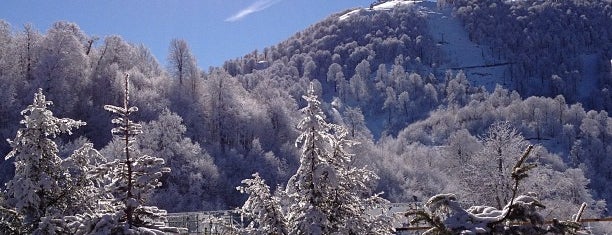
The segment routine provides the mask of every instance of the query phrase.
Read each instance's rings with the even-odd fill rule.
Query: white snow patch
[[[373,6],[373,10],[390,10],[397,6],[406,5],[412,5],[416,3],[422,2],[423,1],[399,0],[394,0],[392,1],[384,2],[384,3]]]
[[[364,9],[360,8],[355,10],[354,10],[342,15],[342,16],[339,17],[339,20],[342,21],[343,21],[351,17],[352,15],[357,14],[362,10]]]
[[[349,12],[339,17],[339,20],[342,21],[347,19],[351,17],[352,15],[359,14],[362,12],[384,11],[388,11],[391,10],[396,7],[406,5],[414,5],[414,4],[422,2],[423,1],[415,0],[393,0],[391,1],[386,2],[376,5],[375,5],[369,8],[360,8]]]

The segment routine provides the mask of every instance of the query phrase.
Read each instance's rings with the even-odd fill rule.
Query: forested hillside
[[[532,95],[542,95],[550,97],[561,94],[571,103],[579,102],[591,109],[611,110],[610,58],[612,57],[612,27],[609,26],[612,15],[611,1],[531,1],[459,0],[454,1],[457,17],[461,18],[472,40],[492,47],[494,52],[499,58],[513,63],[509,72],[515,89],[525,96]]]
[[[294,144],[300,133],[297,126],[302,117],[299,110],[309,104],[303,98],[312,82],[314,95],[322,98],[321,108],[327,122],[345,126],[348,138],[362,143],[347,149],[356,154],[351,164],[371,170],[379,176],[374,191],[384,191],[382,197],[394,202],[423,201],[439,193],[453,192],[467,203],[500,207],[507,203],[511,167],[529,143],[536,146],[532,154],[538,166],[521,186],[522,191],[533,191],[547,207],[543,215],[559,218],[570,217],[584,201],[588,204],[587,213],[593,216],[609,214],[612,191],[608,181],[612,178],[612,71],[612,4],[611,0],[581,1],[526,0],[520,1],[484,0],[449,0],[437,2],[402,2],[390,8],[372,8],[348,10],[331,16],[278,44],[227,62],[220,68],[199,69],[186,41],[177,38],[170,43],[168,56],[162,64],[143,45],[127,42],[117,35],[99,38],[88,35],[75,23],[57,22],[44,33],[29,24],[19,30],[0,20],[0,138],[13,140],[21,125],[22,113],[32,102],[32,97],[39,89],[54,105],[48,108],[56,115],[86,122],[82,127],[56,139],[59,157],[66,158],[87,142],[110,160],[123,153],[123,139],[111,136],[112,114],[104,111],[104,105],[122,105],[125,74],[129,74],[130,104],[139,108],[131,117],[142,126],[142,134],[135,137],[134,148],[141,153],[161,158],[172,171],[159,179],[163,185],[152,194],[150,203],[171,212],[236,208],[247,199],[234,189],[256,172],[273,189],[283,187],[300,165],[300,150]],[[432,35],[430,25],[432,15],[441,12],[439,7],[450,7],[474,43],[488,47],[497,60],[509,64],[499,81],[510,81],[491,90],[473,85],[474,74],[447,64],[450,59],[440,45],[453,41],[439,41]],[[13,157],[1,162],[1,182],[8,182],[14,176]],[[13,147],[6,142],[1,142],[0,153],[5,156]]]

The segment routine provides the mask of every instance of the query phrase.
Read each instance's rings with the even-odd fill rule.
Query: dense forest
[[[440,193],[453,192],[461,203],[493,206],[500,209],[510,201],[512,167],[528,146],[533,145],[532,161],[538,165],[520,185],[522,192],[534,192],[544,205],[555,205],[541,209],[546,218],[570,218],[584,201],[588,205],[585,213],[592,217],[610,215],[612,188],[608,187],[612,174],[612,35],[612,4],[611,0],[581,1],[528,0],[516,1],[490,0],[448,0],[435,3],[400,4],[390,9],[378,10],[374,7],[335,14],[278,44],[226,62],[221,67],[199,68],[187,42],[178,38],[170,42],[166,63],[160,63],[145,46],[129,42],[116,35],[99,38],[88,35],[75,23],[57,22],[43,33],[30,24],[18,29],[0,19],[0,137],[11,141],[0,143],[0,152],[4,157],[0,164],[0,182],[5,183],[3,201],[12,202],[9,190],[15,187],[16,168],[18,141],[35,112],[34,107],[48,109],[54,115],[71,119],[60,119],[59,129],[43,134],[52,139],[58,161],[74,162],[83,159],[106,162],[121,161],[129,138],[130,149],[144,156],[154,156],[143,160],[164,174],[144,189],[159,187],[147,196],[149,203],[169,212],[232,209],[243,205],[248,196],[235,189],[248,179],[246,185],[268,185],[270,191],[300,186],[287,185],[299,175],[305,149],[296,147],[296,140],[304,139],[302,107],[313,107],[313,97],[319,97],[321,117],[346,131],[342,138],[361,143],[342,146],[354,154],[346,164],[378,176],[362,194],[384,192],[379,199],[394,202],[424,201]],[[508,64],[498,86],[489,90],[472,82],[474,74],[444,65],[451,59],[441,45],[432,34],[429,10],[449,7],[472,41],[489,48],[496,61]],[[114,120],[118,115],[138,127],[134,133],[121,135],[113,132],[112,128],[129,128]],[[128,92],[130,104],[123,107]],[[339,135],[335,127],[327,132]],[[70,172],[84,170],[67,167]],[[247,186],[240,191],[251,192]]]

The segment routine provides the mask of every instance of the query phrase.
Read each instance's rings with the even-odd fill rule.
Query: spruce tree
[[[166,211],[153,206],[145,206],[147,198],[153,189],[159,186],[162,175],[171,169],[164,167],[164,159],[139,154],[134,147],[135,136],[141,133],[141,126],[130,119],[130,115],[137,111],[137,107],[129,107],[129,76],[125,75],[125,86],[123,107],[107,105],[103,108],[120,116],[111,121],[118,126],[112,129],[112,133],[118,137],[117,139],[123,143],[123,156],[116,156],[116,160],[101,165],[90,171],[91,177],[97,177],[105,181],[105,191],[108,199],[100,201],[100,208],[93,213],[85,213],[64,217],[61,224],[69,233],[76,234],[164,234],[164,232],[178,232],[178,229],[164,227]]]
[[[325,115],[320,107],[320,102],[315,94],[312,83],[307,95],[302,97],[308,102],[306,107],[302,110],[304,117],[299,123],[297,127],[303,133],[296,139],[296,147],[301,147],[300,165],[295,175],[290,178],[287,187],[287,194],[291,196],[294,200],[291,205],[289,211],[288,218],[291,234],[329,234],[331,226],[329,219],[326,216],[330,210],[328,202],[328,194],[337,183],[336,172],[329,163],[330,155],[328,151],[332,147],[333,137],[330,133],[332,126],[325,121]]]
[[[270,189],[265,183],[258,173],[254,173],[252,179],[246,179],[242,181],[243,185],[236,188],[241,192],[249,194],[249,197],[240,210],[241,215],[249,220],[249,224],[242,230],[246,234],[268,234],[283,235],[288,234],[287,230],[287,226],[282,209],[281,208],[279,199],[271,194]]]
[[[160,185],[159,181],[163,173],[167,173],[171,170],[163,166],[165,161],[160,158],[153,157],[146,155],[140,155],[135,150],[134,146],[135,136],[141,133],[141,125],[136,123],[130,119],[130,115],[137,111],[137,107],[129,107],[129,75],[126,74],[125,78],[124,97],[123,107],[107,105],[103,108],[119,116],[111,121],[118,126],[111,130],[124,144],[123,156],[112,162],[105,164],[99,169],[105,172],[109,178],[113,179],[111,184],[107,186],[110,192],[114,197],[112,204],[113,208],[120,216],[117,217],[119,224],[126,224],[128,231],[140,227],[149,227],[154,228],[162,222],[165,211],[152,207],[144,206],[148,195],[152,190]],[[117,232],[129,232],[125,230]]]
[[[36,228],[32,233],[36,235],[41,234],[75,234],[75,228],[77,223],[71,223],[73,219],[83,214],[92,215],[97,211],[99,204],[99,200],[108,198],[103,189],[103,180],[92,175],[90,172],[98,166],[107,162],[105,158],[96,150],[93,148],[93,144],[86,142],[83,146],[77,149],[67,158],[62,160],[61,167],[67,172],[64,187],[64,196],[63,200],[67,206],[63,213],[42,217]]]
[[[391,224],[392,218],[383,213],[377,214],[373,213],[383,211],[387,208],[388,201],[382,198],[377,194],[372,195],[371,188],[374,182],[378,177],[374,172],[364,168],[353,166],[353,155],[346,149],[359,143],[348,139],[348,132],[344,127],[340,126],[334,125],[334,139],[332,152],[330,163],[336,171],[338,182],[330,195],[331,210],[328,215],[329,220],[332,225],[331,233],[336,234],[360,234],[365,231],[368,234],[389,234],[395,230]]]
[[[40,88],[35,95],[33,103],[20,113],[25,117],[20,123],[25,126],[18,130],[16,137],[9,143],[13,149],[7,154],[6,159],[14,158],[15,170],[14,178],[7,183],[6,194],[6,207],[15,209],[18,214],[23,217],[23,225],[28,232],[36,228],[42,217],[49,216],[59,216],[69,207],[67,199],[71,192],[69,172],[62,167],[62,160],[59,156],[57,144],[52,139],[63,133],[72,134],[72,130],[81,126],[86,123],[66,118],[56,118],[48,108],[53,102],[47,101]]]
[[[303,133],[297,138],[296,145],[301,148],[300,165],[295,175],[292,176],[288,183],[286,192],[290,199],[289,207],[287,211],[288,230],[290,234],[357,234],[361,233],[376,234],[388,234],[393,231],[391,220],[383,214],[373,215],[369,214],[375,209],[384,209],[387,201],[375,195],[371,197],[370,185],[377,177],[374,173],[363,168],[352,167],[352,155],[345,149],[357,143],[347,139],[348,133],[344,127],[326,122],[325,115],[320,107],[320,102],[314,92],[312,84],[307,95],[303,97],[308,103],[302,111],[305,117],[298,123],[298,129]]]

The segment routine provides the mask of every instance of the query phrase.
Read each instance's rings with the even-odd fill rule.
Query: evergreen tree
[[[381,208],[386,201],[376,196],[365,198],[363,197],[370,194],[369,185],[376,177],[375,173],[359,168],[350,168],[351,156],[344,148],[356,143],[345,139],[348,133],[342,126],[330,124],[325,121],[325,115],[320,108],[321,104],[317,97],[311,84],[308,94],[303,97],[308,103],[302,111],[305,115],[298,125],[298,129],[302,131],[295,144],[301,147],[300,165],[295,175],[289,180],[286,191],[291,200],[287,216],[290,234],[354,234],[366,232],[373,234],[383,234],[392,232],[390,221],[381,215],[372,218],[366,212],[374,208]]]
[[[71,134],[72,129],[80,127],[86,123],[66,118],[56,118],[48,108],[53,102],[47,101],[40,88],[35,95],[34,102],[21,112],[24,118],[21,122],[25,127],[19,129],[16,136],[10,143],[13,150],[7,154],[6,159],[14,158],[15,170],[14,178],[7,183],[6,194],[7,192],[6,206],[13,209],[23,217],[23,224],[27,230],[31,231],[36,228],[42,217],[62,215],[70,206],[68,199],[72,192],[70,174],[62,166],[62,160],[59,156],[57,144],[51,139],[62,133]]]
[[[265,183],[258,173],[253,174],[253,179],[246,179],[241,182],[245,185],[237,187],[240,192],[249,194],[249,197],[240,210],[241,214],[251,220],[250,222],[244,230],[245,234],[273,234],[277,235],[288,234],[286,221],[281,208],[279,199],[271,195],[270,188]]]
[[[96,213],[86,213],[63,218],[63,226],[69,229],[70,233],[89,234],[164,234],[161,228],[164,224],[166,211],[153,206],[145,206],[147,198],[153,189],[161,185],[159,181],[163,173],[167,173],[171,169],[164,167],[164,159],[139,154],[136,150],[134,144],[136,135],[141,133],[141,126],[130,119],[130,115],[137,111],[137,107],[129,107],[129,76],[125,75],[124,107],[106,105],[104,109],[119,115],[111,121],[119,126],[112,130],[113,134],[117,135],[124,144],[123,153],[124,155],[111,162],[101,165],[92,171],[95,176],[106,179],[109,183],[105,187],[106,192],[112,196],[102,208]]]
[[[72,233],[70,229],[70,224],[66,222],[67,218],[73,218],[75,215],[95,213],[98,207],[98,200],[107,198],[103,189],[102,180],[92,176],[90,171],[101,164],[106,163],[106,159],[96,150],[93,148],[93,144],[86,142],[83,146],[77,149],[67,158],[63,160],[61,166],[68,173],[65,186],[65,200],[67,207],[65,211],[60,215],[55,215],[43,217],[37,227],[33,234],[57,234]]]
[[[334,140],[330,163],[337,173],[337,184],[331,193],[331,210],[328,215],[328,217],[332,225],[332,234],[360,234],[365,231],[368,234],[389,234],[395,230],[391,223],[392,218],[388,217],[384,213],[378,214],[370,214],[377,210],[384,210],[389,202],[381,197],[377,194],[370,196],[372,194],[371,189],[373,182],[379,178],[374,172],[364,168],[354,167],[352,163],[354,154],[350,153],[345,149],[359,143],[347,139],[349,133],[341,126],[334,125]]]
[[[0,234],[13,235],[23,234],[27,233],[23,224],[23,218],[17,211],[0,206]]]
[[[107,105],[103,108],[120,116],[111,121],[119,126],[112,129],[112,133],[119,137],[124,143],[124,159],[119,159],[104,165],[101,167],[113,180],[111,184],[107,186],[115,197],[113,203],[114,210],[121,214],[119,222],[126,225],[130,229],[137,227],[152,227],[163,218],[164,212],[154,207],[143,206],[152,189],[160,186],[159,179],[163,173],[170,172],[169,168],[163,167],[164,163],[164,159],[143,155],[139,156],[134,150],[134,144],[135,136],[141,133],[141,125],[130,120],[130,115],[138,110],[137,107],[129,107],[129,75],[125,74],[125,94],[123,107]]]
[[[298,129],[303,132],[298,138],[296,142],[296,146],[301,146],[301,150],[300,165],[295,175],[290,178],[286,189],[288,194],[292,197],[294,201],[289,210],[288,219],[291,233],[298,234],[324,234],[329,233],[330,221],[325,217],[326,213],[329,208],[326,204],[327,198],[325,194],[329,192],[331,187],[336,179],[334,171],[328,161],[330,157],[326,150],[330,149],[333,136],[329,134],[331,127],[324,119],[325,115],[320,108],[320,102],[315,94],[313,86],[311,85],[307,95],[302,97],[307,101],[308,105],[302,111],[305,116],[298,124]]]

